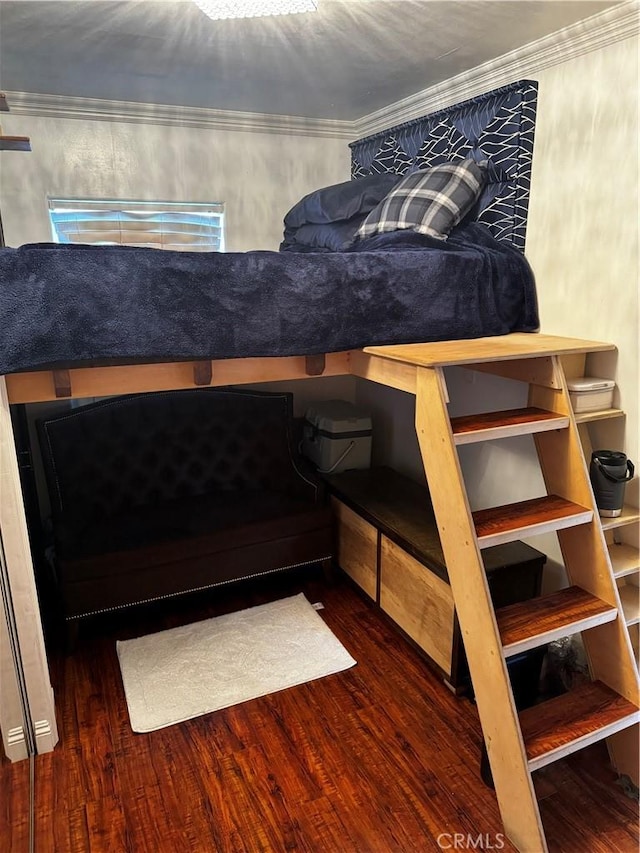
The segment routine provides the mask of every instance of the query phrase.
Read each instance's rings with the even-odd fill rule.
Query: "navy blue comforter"
[[[347,252],[307,253],[256,251],[241,253],[185,253],[133,248],[36,244],[0,249],[0,374],[44,368],[145,360],[155,361],[319,354],[372,345],[472,338],[538,330],[538,317],[534,278],[526,259],[508,244],[496,241],[482,225],[473,224],[457,227],[445,243],[407,231],[371,237]]]

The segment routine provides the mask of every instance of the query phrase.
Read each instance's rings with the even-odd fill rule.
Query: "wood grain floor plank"
[[[557,794],[544,800],[540,805],[542,818],[546,829],[550,853],[582,853],[587,850],[591,853],[637,853],[638,849],[637,820],[620,820],[620,816],[613,813],[607,813],[607,809],[595,807],[596,799],[592,790],[573,777],[570,782],[566,782]]]
[[[30,782],[30,769],[28,760],[12,763],[4,756],[0,741],[0,850],[8,850],[17,853],[28,849],[29,831],[29,814],[28,810]]]
[[[298,818],[302,832],[309,841],[312,851],[336,851],[340,850],[344,853],[363,853],[358,840],[351,838],[342,818],[344,811],[343,804],[339,802],[337,806],[329,798],[324,797],[302,804]]]
[[[312,849],[302,834],[298,818],[298,810],[299,802],[296,796],[302,790],[298,785],[292,790],[284,787],[285,767],[279,762],[276,766],[265,752],[270,751],[270,745],[265,748],[255,746],[235,755],[238,771],[237,782],[244,790],[244,795],[250,791],[250,796],[238,810],[244,813],[248,810],[260,815],[260,827],[267,841],[264,850],[289,850],[309,853]],[[239,803],[243,802],[243,794],[239,792]]]
[[[21,853],[28,850],[29,840],[29,822],[22,816],[16,816],[15,818],[10,815],[3,815],[0,827],[0,839],[1,849],[14,853]]]
[[[107,797],[91,801],[86,804],[87,822],[91,853],[112,853],[117,850],[123,853],[136,853],[131,845],[128,837],[127,826],[121,801],[115,797]]]
[[[69,853],[84,853],[91,850],[91,842],[86,810],[84,806],[77,808],[68,809],[62,806],[54,811],[48,812],[39,812],[37,817],[35,830],[35,848],[38,853],[59,853],[59,851],[69,851]]]
[[[89,625],[72,657],[51,653],[61,742],[53,753],[36,759],[37,853],[281,853],[423,853],[440,849],[437,840],[442,833],[484,833],[496,847],[501,825],[494,794],[480,779],[479,766],[482,737],[475,707],[468,699],[455,697],[382,615],[342,582],[327,587],[319,575],[308,580],[271,578],[268,583],[230,587],[194,603],[176,602]],[[115,641],[292,595],[300,591],[326,607],[319,613],[359,663],[350,670],[149,734],[134,734],[130,727],[115,649]],[[534,773],[552,853],[601,853],[605,850],[637,851],[637,807],[616,784],[603,743]],[[23,837],[18,805],[28,791],[16,788],[16,803],[1,812],[14,823],[7,832],[0,827],[0,850],[13,850]],[[0,765],[2,784],[16,772],[6,763]],[[501,850],[514,851],[506,840]]]
[[[167,809],[167,804],[160,789],[147,786],[144,791],[134,796],[127,796],[122,798],[122,809],[126,823],[128,840],[132,851],[136,853],[156,853],[163,850],[172,851],[172,853],[190,853],[195,849],[174,819],[174,814]]]
[[[188,850],[199,850],[201,845],[208,845],[212,849],[217,849],[216,844],[219,827],[211,818],[210,800],[211,796],[210,788],[215,786],[215,777],[203,781],[199,775],[190,752],[185,748],[186,742],[183,733],[178,726],[173,738],[165,737],[161,746],[152,751],[152,765],[166,814],[171,824],[189,844]],[[139,802],[144,806],[143,798],[139,797]],[[221,786],[224,790],[224,783],[221,779]]]

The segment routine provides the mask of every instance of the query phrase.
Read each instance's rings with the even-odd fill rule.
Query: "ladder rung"
[[[477,511],[472,513],[479,546],[484,548],[517,540],[525,536],[532,536],[590,522],[594,516],[592,510],[555,495],[549,495],[543,497]]]
[[[496,618],[505,654],[511,656],[529,650],[567,635],[582,631],[613,620],[618,616],[618,609],[576,586],[572,586],[556,592],[501,608],[496,611]]]
[[[567,693],[522,711],[519,716],[529,767],[533,771],[630,726],[640,720],[640,709],[598,680],[585,684]]]
[[[455,444],[459,445],[551,430],[566,428],[569,423],[569,417],[535,407],[528,407],[511,410],[485,413],[453,418],[451,422]]]

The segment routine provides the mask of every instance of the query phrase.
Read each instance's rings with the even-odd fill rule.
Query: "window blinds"
[[[224,251],[224,207],[223,203],[197,204],[111,200],[79,200],[49,199],[49,212],[54,240],[59,243],[86,243],[102,245],[123,245],[183,251]]]

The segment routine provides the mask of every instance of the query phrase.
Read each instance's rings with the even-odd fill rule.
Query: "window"
[[[86,243],[102,245],[123,245],[183,251],[224,251],[224,203],[186,203],[110,200],[61,199],[52,197],[49,201],[49,213],[54,241],[58,243]]]

